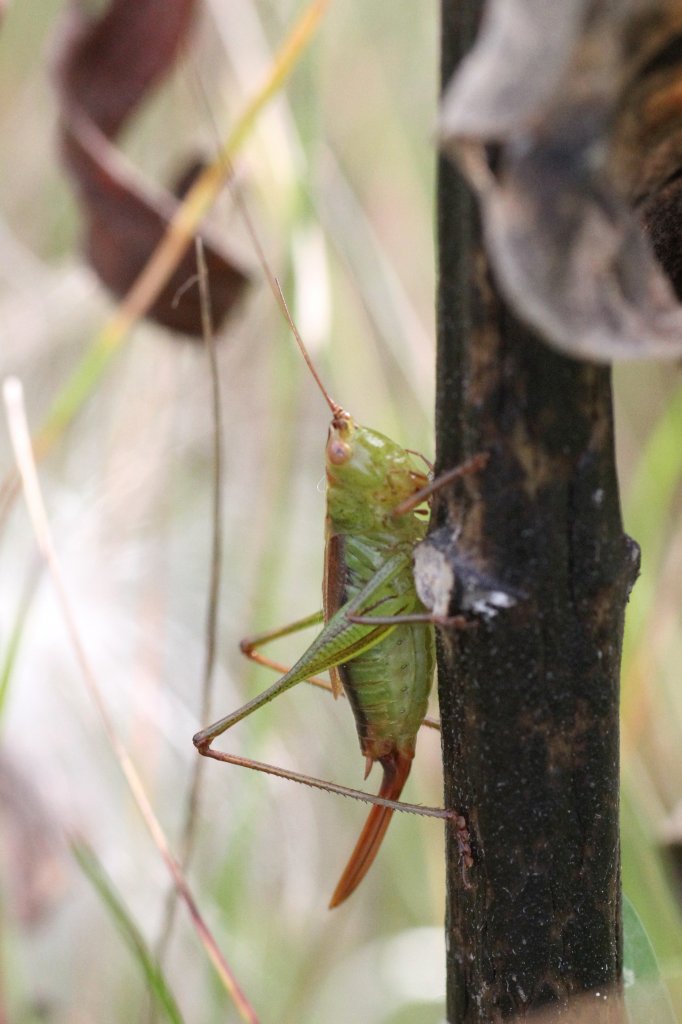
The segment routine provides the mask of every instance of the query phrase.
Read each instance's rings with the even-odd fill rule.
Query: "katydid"
[[[454,821],[459,834],[468,836],[464,819],[456,812],[398,802],[413,761],[417,734],[424,718],[435,669],[435,621],[465,628],[471,623],[460,616],[440,621],[425,610],[418,597],[413,576],[413,550],[426,533],[425,500],[436,487],[483,467],[488,456],[477,456],[431,483],[412,453],[375,431],[360,425],[330,397],[320,379],[287,308],[277,281],[272,278],[276,294],[307,364],[332,413],[326,448],[327,503],[322,611],[291,625],[242,643],[242,651],[262,664],[279,669],[283,667],[254,651],[260,644],[322,621],[323,629],[297,662],[270,687],[236,711],[198,733],[193,741],[201,754],[230,763],[243,765],[374,804],[329,905],[335,908],[355,890],[375,858],[395,808]],[[284,770],[213,749],[211,744],[218,736],[280,694],[328,669],[335,697],[344,691],[353,711],[367,775],[376,761],[382,765],[383,779],[378,796]],[[463,870],[473,864],[470,847],[465,843]]]

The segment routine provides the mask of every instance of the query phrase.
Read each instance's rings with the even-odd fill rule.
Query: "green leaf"
[[[655,598],[658,572],[674,508],[674,496],[682,479],[682,446],[678,443],[682,430],[682,386],[668,400],[666,406],[648,439],[632,482],[624,511],[625,530],[640,543],[642,554],[642,574],[630,597],[623,651],[623,667],[625,676],[635,651],[644,640],[643,632]]]
[[[678,1024],[667,989],[662,979],[654,951],[637,912],[625,894],[623,900],[624,948],[624,987],[626,1011],[630,1024]]]
[[[35,593],[40,571],[36,567],[29,575],[28,581],[20,600],[13,624],[6,642],[4,646],[3,659],[0,665],[0,720],[6,707],[12,675],[23,637],[24,631]]]
[[[89,845],[81,841],[73,841],[70,847],[78,864],[99,895],[109,911],[114,922],[145,976],[150,993],[167,1020],[173,1024],[184,1024],[179,1008],[166,981],[160,965],[148,948],[146,942],[112,884],[96,854]]]

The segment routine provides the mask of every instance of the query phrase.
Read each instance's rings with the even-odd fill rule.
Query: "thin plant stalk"
[[[211,517],[212,531],[209,584],[205,630],[205,651],[201,690],[201,704],[199,718],[202,729],[210,720],[216,655],[219,599],[223,544],[222,531],[222,474],[223,462],[221,394],[211,311],[208,273],[202,240],[196,238],[196,251],[202,320],[202,328],[208,359],[211,386],[213,433],[213,472]],[[181,833],[179,860],[186,874],[194,852],[198,806],[205,761],[197,756],[192,766]],[[178,894],[175,886],[171,886],[168,891],[156,952],[159,963],[163,963],[174,928]],[[151,1006],[152,1020],[156,1014],[156,1003]]]

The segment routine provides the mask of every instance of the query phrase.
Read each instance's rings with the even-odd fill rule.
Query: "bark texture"
[[[441,631],[439,678],[446,803],[465,818],[447,836],[448,1021],[452,1024],[491,1024],[544,1007],[549,1020],[565,1018],[574,995],[588,993],[587,1020],[601,1022],[619,1020],[614,993],[622,973],[618,812],[618,693],[624,608],[637,572],[638,548],[623,534],[614,459],[609,369],[571,360],[552,351],[507,309],[494,284],[482,246],[475,202],[455,167],[444,159],[439,170],[438,219],[440,270],[438,314],[437,473],[484,449],[491,454],[486,470],[437,498],[429,544],[454,573],[452,612],[465,591],[491,595],[475,628],[462,632]],[[476,30],[481,0],[443,0],[443,81],[447,81]],[[464,868],[470,845],[473,866]]]

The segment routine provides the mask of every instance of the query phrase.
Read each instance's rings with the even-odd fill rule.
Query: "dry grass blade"
[[[108,741],[146,826],[173,879],[177,891],[187,908],[199,938],[221,981],[246,1024],[259,1024],[253,1008],[244,994],[200,912],[181,869],[170,849],[161,825],[156,816],[138,773],[112,722],[83,644],[70,603],[57,553],[54,545],[40,486],[24,406],[22,385],[16,378],[8,378],[3,384],[3,393],[12,445],[22,482],[30,519],[38,546],[47,563],[57,594],[66,629],[89,694],[98,711]]]
[[[196,258],[199,271],[198,284],[200,295],[203,331],[209,364],[212,398],[213,438],[213,460],[214,468],[211,518],[212,526],[211,563],[207,603],[205,652],[202,679],[200,721],[202,729],[210,721],[217,638],[221,564],[222,560],[222,423],[220,385],[213,330],[209,277],[202,239],[196,238]],[[180,860],[183,871],[187,871],[194,850],[199,797],[205,762],[197,756],[194,761],[186,799],[181,835]],[[177,890],[173,886],[168,892],[165,911],[156,948],[158,962],[163,963],[173,930],[177,905]]]

